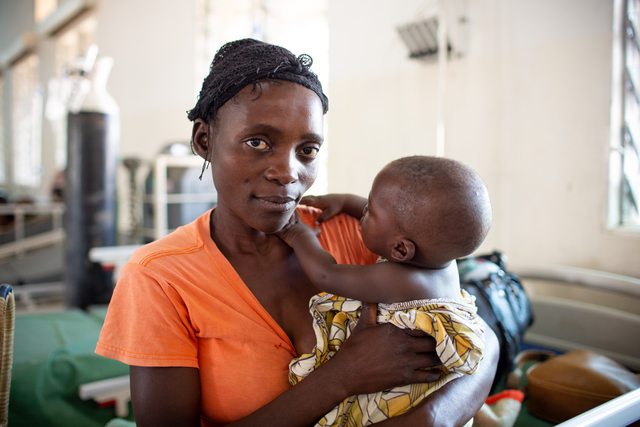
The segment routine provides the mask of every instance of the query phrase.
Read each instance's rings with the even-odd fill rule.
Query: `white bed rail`
[[[640,419],[640,389],[629,392],[578,416],[557,425],[556,427],[624,427]]]
[[[588,269],[555,265],[509,265],[509,270],[520,276],[532,302],[534,314],[534,323],[527,331],[524,338],[525,342],[563,351],[582,349],[590,350],[603,354],[624,365],[640,369],[640,279]]]
[[[528,265],[508,264],[509,270],[524,278],[525,277],[535,279],[550,280],[578,284],[628,295],[640,297],[640,279],[622,275],[590,269],[566,266],[548,264],[540,265]]]

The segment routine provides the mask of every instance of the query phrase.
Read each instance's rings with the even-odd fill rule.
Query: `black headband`
[[[230,42],[222,46],[216,54],[210,66],[210,73],[204,81],[198,100],[194,108],[188,112],[188,118],[193,121],[199,118],[205,120],[214,118],[218,109],[245,87],[262,79],[268,79],[285,80],[299,84],[315,92],[319,97],[322,103],[324,113],[328,112],[328,100],[316,75],[310,70],[313,60],[309,55],[303,54],[297,57],[287,49],[253,39],[244,39]]]

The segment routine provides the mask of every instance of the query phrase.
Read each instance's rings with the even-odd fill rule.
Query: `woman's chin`
[[[277,232],[281,230],[288,224],[294,212],[292,211],[282,215],[280,215],[276,218],[268,219],[266,218],[262,221],[258,221],[261,223],[254,228],[266,234],[272,234]]]

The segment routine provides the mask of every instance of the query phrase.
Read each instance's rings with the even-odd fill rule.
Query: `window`
[[[612,110],[611,121],[612,127],[610,165],[610,196],[608,224],[610,228],[622,227],[640,229],[640,157],[639,153],[640,137],[640,0],[619,0],[615,2],[612,89]]]
[[[40,185],[42,173],[41,151],[43,92],[39,85],[38,75],[39,61],[35,53],[27,56],[15,64],[12,69],[13,83],[12,87],[13,135],[13,181],[15,185],[29,187],[36,187]]]

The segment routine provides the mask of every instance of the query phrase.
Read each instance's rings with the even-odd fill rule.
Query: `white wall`
[[[481,251],[503,250],[514,264],[550,263],[589,268],[640,277],[640,235],[610,232],[605,229],[611,69],[612,0],[450,0],[449,29],[465,56],[452,58],[448,65],[445,154],[471,165],[483,176],[491,192],[494,209],[494,225]],[[435,154],[438,80],[437,63],[409,60],[405,46],[396,31],[395,26],[437,14],[437,0],[329,0],[330,53],[329,171],[329,191],[349,191],[366,195],[375,173],[388,161],[408,154]],[[120,105],[122,125],[121,157],[136,155],[150,160],[164,144],[175,141],[188,141],[191,127],[184,113],[196,102],[194,22],[195,1],[101,0],[97,11],[100,54],[113,56],[115,63],[107,88]],[[15,24],[32,12],[17,5],[24,2],[0,2],[0,44],[5,45],[21,30]],[[460,15],[466,16],[467,24],[457,23]]]
[[[195,44],[195,1],[117,0],[102,0],[96,14],[98,23],[96,41],[100,49],[100,54],[110,56],[115,60],[108,84],[108,90],[120,107],[121,133],[120,158],[137,157],[149,163],[168,144],[176,142],[190,143],[191,123],[188,119],[186,111],[194,107],[197,98]],[[118,221],[120,230],[129,231],[131,222],[129,174],[122,165],[118,170]],[[143,181],[151,165],[146,163],[138,171],[138,182]]]
[[[514,264],[557,264],[602,270],[640,278],[640,235],[616,233],[605,229],[606,220],[613,4],[612,0],[472,0],[449,0],[449,26],[452,32],[468,35],[459,40],[465,56],[451,59],[448,65],[445,155],[463,161],[478,171],[488,185],[494,208],[494,224],[480,251],[502,250]],[[436,62],[428,63],[408,59],[408,53],[395,29],[398,25],[431,16],[434,1],[332,0],[329,4],[330,44],[330,119],[329,191],[352,191],[366,196],[375,173],[391,159],[412,154],[435,154],[438,74]],[[468,19],[466,24],[456,23],[460,11]]]
[[[108,84],[108,90],[118,103],[121,111],[121,157],[136,156],[151,160],[166,144],[179,141],[188,142],[191,134],[191,124],[186,117],[186,111],[194,106],[197,94],[195,87],[195,34],[194,1],[118,0],[102,0],[97,12],[97,43],[100,48],[100,54],[114,57],[114,64]]]

